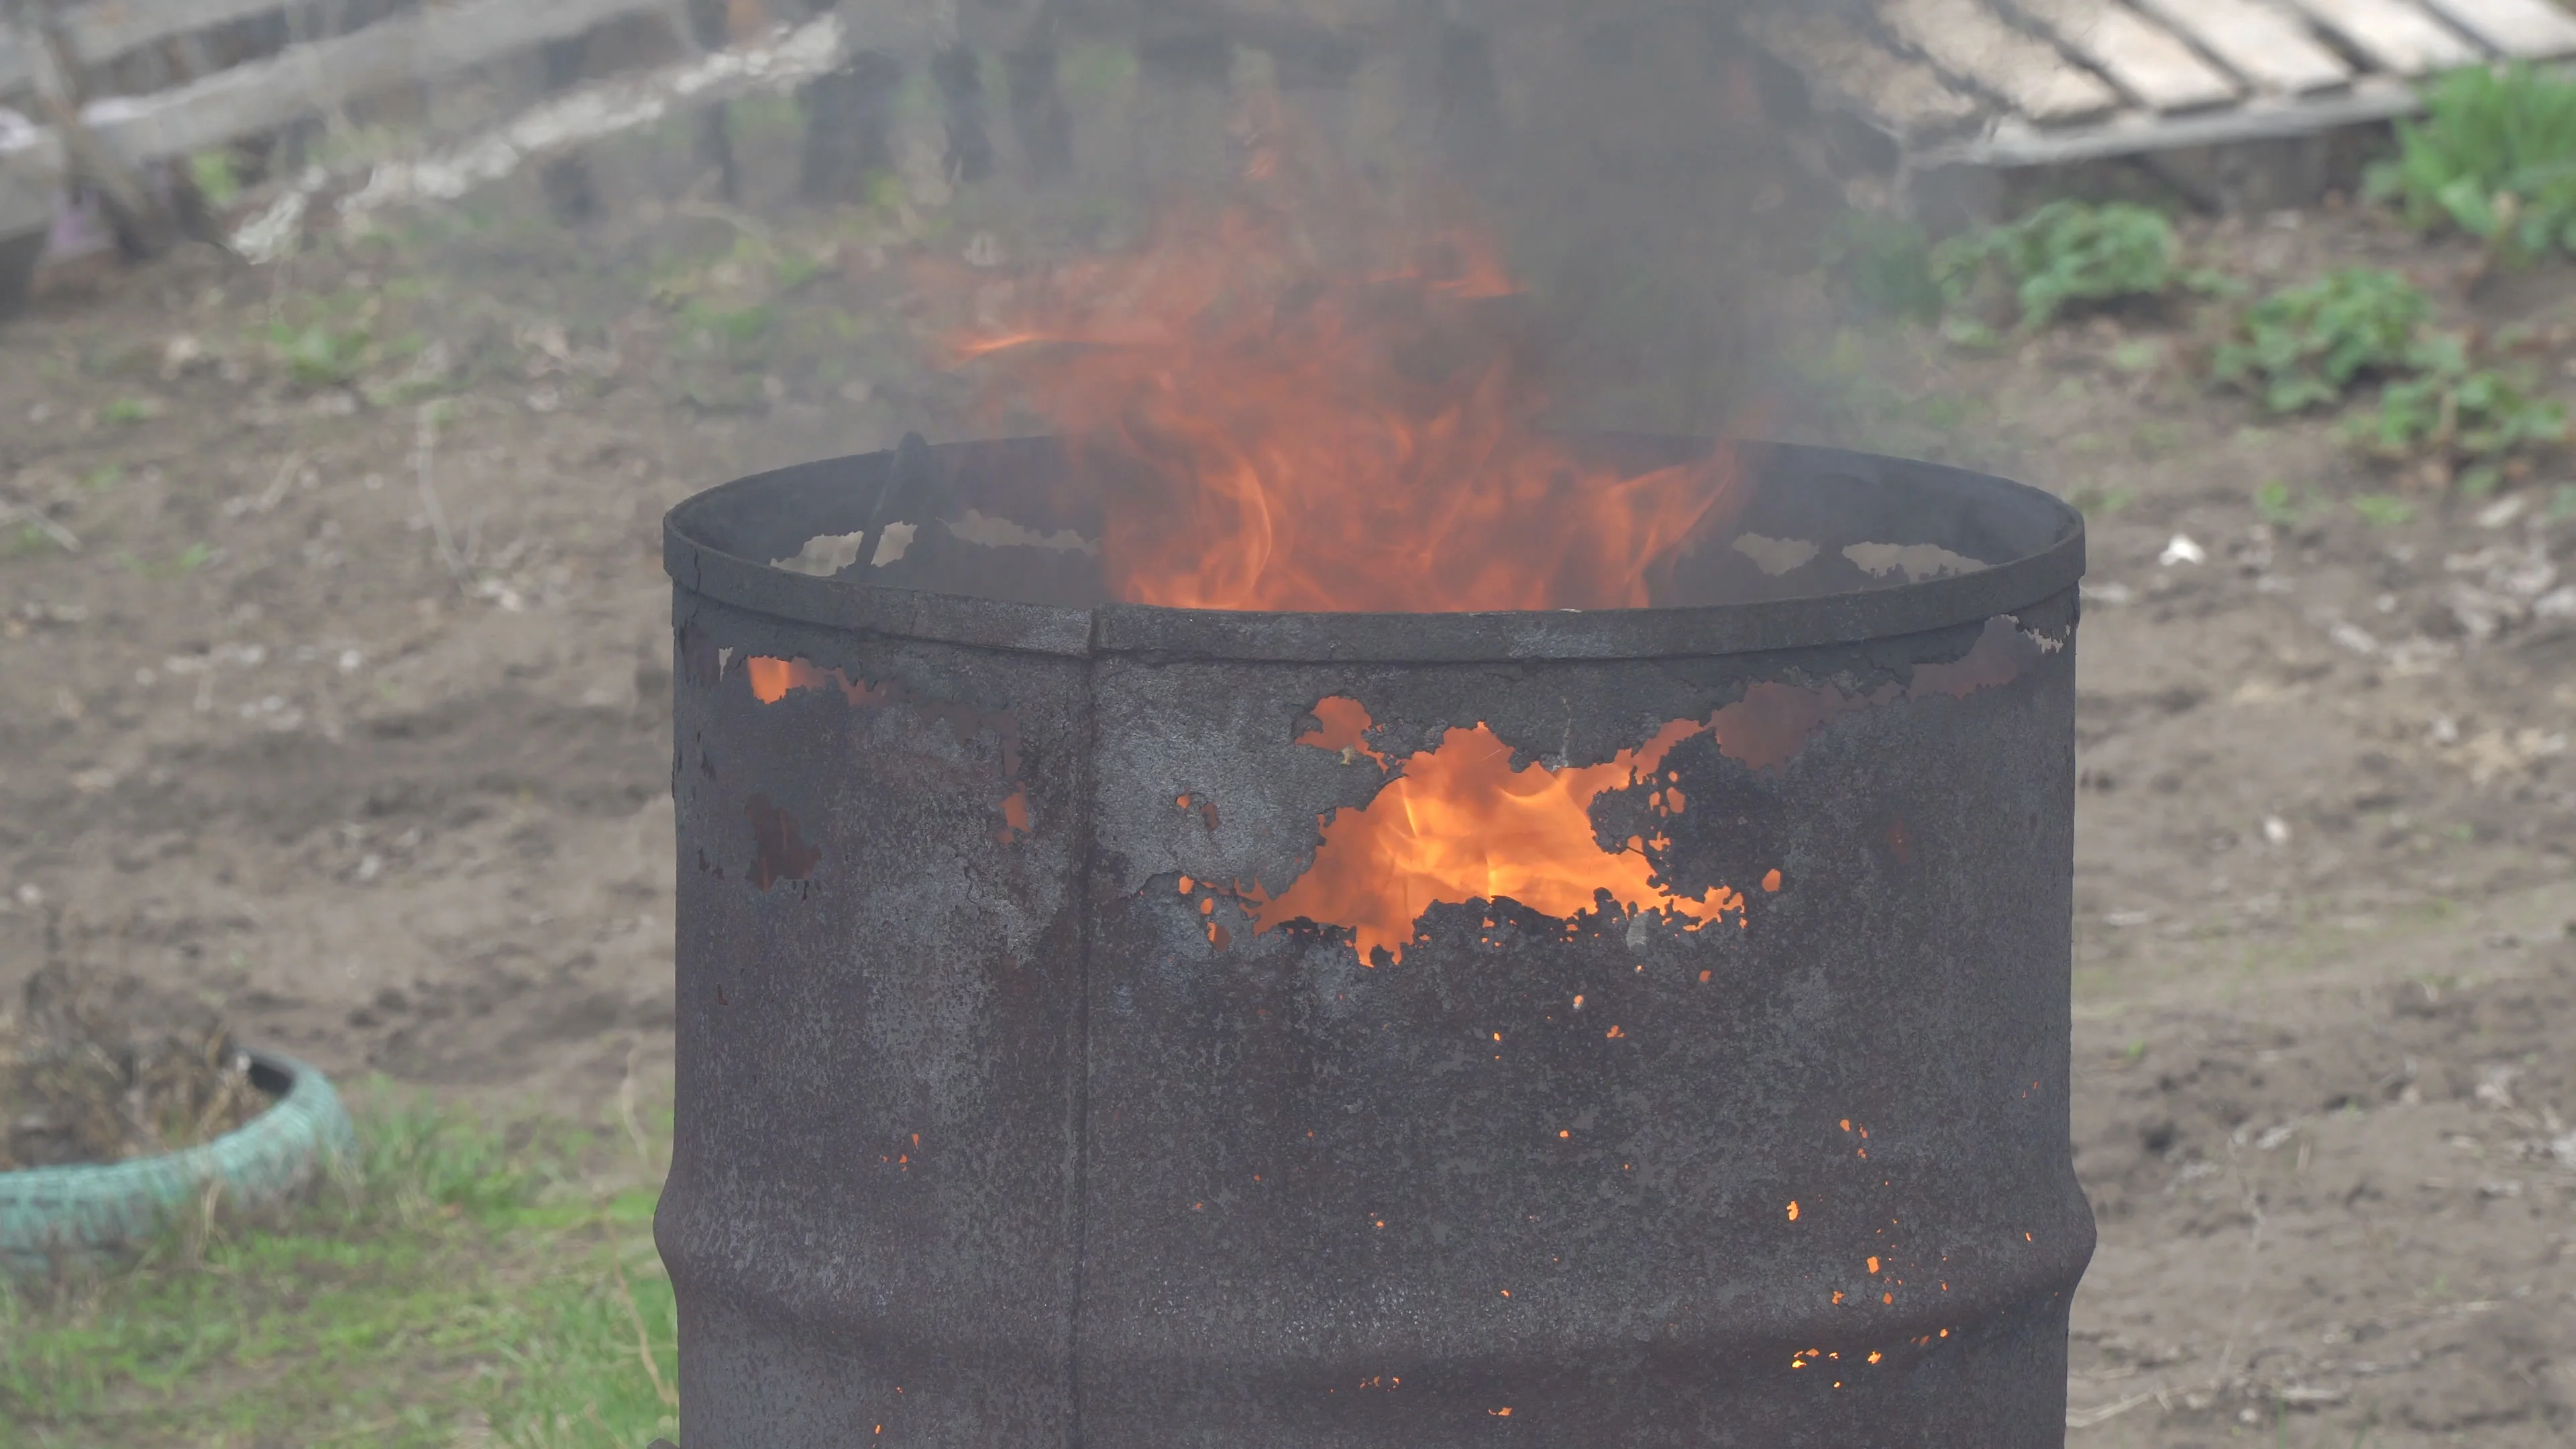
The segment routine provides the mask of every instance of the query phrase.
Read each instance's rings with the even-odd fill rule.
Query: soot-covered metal
[[[2068,1301],[2094,1244],[2068,1138],[2073,652],[2081,519],[2036,490],[1934,466],[1783,445],[1744,449],[1749,502],[1635,610],[1399,616],[1182,612],[1106,601],[1097,527],[1051,444],[1015,441],[842,459],[745,479],[690,500],[667,520],[679,655],[674,774],[679,836],[677,1141],[656,1232],[679,1297],[684,1440],[693,1449],[881,1443],[948,1446],[2031,1445],[2061,1442]],[[1624,437],[1587,446],[1652,461],[1705,445]]]

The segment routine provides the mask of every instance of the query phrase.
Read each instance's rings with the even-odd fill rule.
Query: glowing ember
[[[1077,261],[985,294],[980,325],[953,343],[958,358],[991,360],[996,390],[1032,403],[1063,435],[1077,464],[1110,488],[1102,556],[1110,589],[1126,602],[1222,609],[1436,611],[1646,606],[1651,572],[1736,511],[1733,453],[1635,474],[1580,461],[1536,425],[1545,401],[1495,308],[1515,288],[1484,241],[1458,230],[1361,247],[1359,256],[1330,263],[1290,208],[1247,206],[1213,216],[1173,215],[1138,253]]]

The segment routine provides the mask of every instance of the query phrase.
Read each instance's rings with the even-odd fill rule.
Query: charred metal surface
[[[1676,607],[1614,613],[1427,617],[1205,615],[1100,605],[1079,554],[990,560],[943,554],[926,517],[909,560],[806,578],[767,565],[869,516],[884,459],[847,460],[730,485],[674,513],[680,874],[678,1139],[657,1233],[681,1300],[684,1439],[696,1449],[888,1442],[933,1445],[2032,1445],[2062,1441],[2066,1305],[2093,1245],[2066,1133],[2076,517],[2044,496],[1945,470],[1782,448],[1739,529],[1813,547],[1734,549]],[[1404,939],[1363,959],[1350,921],[1260,917],[1350,840],[1335,829],[1441,750],[1490,748],[1528,783],[1626,758],[1652,762],[1589,794],[1575,856],[1640,851],[1666,898],[1737,902],[1706,920],[1605,894],[1568,915],[1434,891]],[[1043,531],[1086,523],[1050,494],[1044,444],[959,449],[948,502]],[[1866,572],[1890,558],[1922,570],[1915,583]]]

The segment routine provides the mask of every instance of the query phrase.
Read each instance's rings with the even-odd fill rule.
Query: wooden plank
[[[1829,15],[1772,13],[1752,21],[1752,37],[1807,82],[1822,108],[1848,111],[1883,133],[1908,142],[1935,140],[1972,130],[1987,110],[1976,99],[1949,86],[1930,66],[1894,53]]]
[[[100,66],[126,53],[152,43],[286,8],[288,0],[90,0],[65,10],[60,19],[63,34],[77,60],[85,67]]]
[[[2098,118],[2119,108],[2120,98],[2105,81],[2068,63],[2053,48],[2007,25],[1977,0],[1889,0],[1880,19],[1899,40],[1918,50],[1937,67],[2004,100],[2019,113],[2042,124],[2067,124]]]
[[[343,224],[391,206],[435,204],[454,199],[524,168],[680,112],[708,107],[735,97],[792,90],[846,64],[850,54],[838,15],[829,11],[800,27],[730,49],[703,52],[678,65],[653,72],[620,76],[560,94],[488,131],[417,158],[381,162],[367,169],[363,184],[351,189],[352,176],[317,175],[295,181],[240,227],[231,240],[235,250],[252,261],[268,261],[289,253],[300,240],[308,211],[327,192],[344,191],[329,215]]]
[[[2141,8],[2160,19],[2259,89],[2295,95],[2334,89],[2349,84],[2352,75],[2345,63],[2285,14],[2250,0],[2140,0]]]
[[[2175,35],[2113,0],[2014,0],[2019,10],[2143,105],[2160,112],[2188,111],[2231,102],[2240,94],[2239,87]]]
[[[2576,19],[2547,0],[2427,0],[2428,5],[2449,21],[2503,55],[2521,59],[2542,59],[2576,54]]]
[[[2290,0],[2315,22],[2340,36],[2375,65],[2395,75],[2411,77],[2473,63],[2486,58],[2481,49],[2410,0]]]
[[[2092,126],[2048,129],[2011,119],[1996,126],[1991,134],[1925,147],[1909,159],[1917,167],[1974,167],[2009,170],[2075,165],[2192,147],[2225,147],[2304,139],[2340,129],[2371,124],[2420,113],[2423,102],[2412,86],[2390,78],[2364,77],[2345,92],[2299,100],[2262,96],[2235,107],[2168,117],[2133,111]]]
[[[430,81],[552,41],[572,38],[608,21],[661,9],[662,0],[463,0],[390,19],[343,36],[311,43],[147,97],[111,97],[87,109],[92,128],[121,154],[137,162],[184,155],[323,113],[355,96],[406,81]]]

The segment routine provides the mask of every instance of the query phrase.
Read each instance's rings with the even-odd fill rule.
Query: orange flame
[[[1514,770],[1511,748],[1484,726],[1447,731],[1436,749],[1411,755],[1366,807],[1342,810],[1325,822],[1314,864],[1282,893],[1257,902],[1258,930],[1301,919],[1350,927],[1363,962],[1383,948],[1398,963],[1422,913],[1432,905],[1507,898],[1541,914],[1569,920],[1599,907],[1602,893],[1625,911],[1655,910],[1695,930],[1745,905],[1739,892],[1721,885],[1696,898],[1678,895],[1657,879],[1641,838],[1608,852],[1596,840],[1589,807],[1606,790],[1626,788],[1656,769],[1672,746],[1710,726],[1685,719],[1666,725],[1646,744],[1600,765],[1551,769],[1538,761]],[[1367,719],[1357,702],[1337,703],[1311,742],[1356,743],[1351,714]]]
[[[960,360],[991,359],[994,386],[1026,398],[1062,433],[1077,464],[1109,490],[1102,552],[1109,587],[1126,602],[1219,609],[1432,611],[1636,607],[1650,603],[1649,575],[1736,509],[1734,454],[1632,474],[1580,460],[1536,424],[1545,401],[1496,304],[1516,290],[1498,256],[1477,236],[1458,230],[1387,246],[1349,265],[1320,262],[1300,216],[1248,206],[1212,216],[1172,215],[1139,252],[1073,262],[986,293],[980,326],[952,342]]]
[[[1607,900],[1628,914],[1655,913],[1694,932],[1732,913],[1737,926],[1747,925],[1745,892],[1780,893],[1789,885],[1778,867],[1741,886],[1714,886],[1697,897],[1681,896],[1658,878],[1647,852],[1665,843],[1636,837],[1607,850],[1596,837],[1590,806],[1605,791],[1630,788],[1655,776],[1673,747],[1700,734],[1712,735],[1721,753],[1758,770],[1780,766],[1842,713],[1935,694],[1960,697],[2013,680],[2043,647],[1998,617],[1959,660],[1916,665],[1908,683],[1887,682],[1862,694],[1765,680],[1705,718],[1669,721],[1643,744],[1599,765],[1552,768],[1537,760],[1514,770],[1511,747],[1485,725],[1446,730],[1436,747],[1393,762],[1367,742],[1376,725],[1361,701],[1339,695],[1318,701],[1312,712],[1317,724],[1295,743],[1340,753],[1347,763],[1366,757],[1392,773],[1368,804],[1319,819],[1321,838],[1312,866],[1275,896],[1257,882],[1236,892],[1263,932],[1297,919],[1350,928],[1363,963],[1382,947],[1398,963],[1429,906],[1506,899],[1569,923]],[[1649,796],[1649,809],[1666,819],[1684,813],[1686,796],[1667,776]]]

